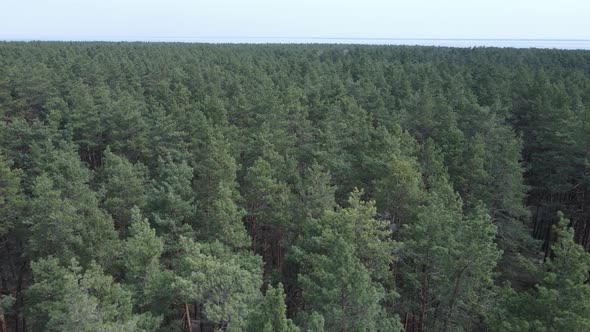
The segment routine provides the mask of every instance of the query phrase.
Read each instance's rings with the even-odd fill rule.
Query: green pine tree
[[[585,251],[583,247],[574,242],[574,230],[569,226],[569,221],[561,215],[561,220],[555,228],[557,235],[557,241],[552,247],[553,255],[546,263],[536,269],[536,273],[541,277],[539,283],[532,289],[518,293],[508,287],[504,289],[497,305],[491,313],[490,318],[492,328],[499,331],[587,331],[590,327],[590,286],[588,282],[590,267],[590,254]]]
[[[285,293],[284,295],[282,284],[280,284],[275,288],[269,285],[266,294],[259,304],[257,309],[252,311],[248,320],[246,331],[257,332],[257,331],[280,332],[298,332],[299,330],[293,323],[291,320],[286,318],[286,314]]]

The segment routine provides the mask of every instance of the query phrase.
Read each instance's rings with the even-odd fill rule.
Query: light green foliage
[[[7,312],[11,312],[11,308],[13,307],[16,301],[16,300],[13,296],[9,295],[1,295],[0,298],[0,315],[5,316]]]
[[[134,161],[138,160],[144,150],[148,140],[145,116],[147,112],[145,102],[143,98],[138,98],[126,92],[121,92],[117,91],[111,97],[109,95],[111,111],[104,113],[103,118],[106,135],[106,145],[110,146],[115,153],[126,156],[129,160]]]
[[[23,111],[32,112],[38,112],[42,110],[48,100],[57,92],[55,87],[51,83],[53,73],[46,64],[41,62],[30,63],[20,60],[12,65],[6,73],[12,85],[12,89],[11,93],[14,99],[15,103],[14,107]]]
[[[354,247],[350,244],[327,231],[326,233],[310,239],[315,244],[313,249],[296,251],[295,255],[302,266],[299,278],[306,304],[306,311],[317,311],[324,317],[326,330],[376,331],[383,314],[380,303],[385,298],[385,292],[382,286],[373,282],[369,272],[355,255]]]
[[[131,218],[130,211],[135,206],[140,208],[144,208],[146,204],[146,171],[143,165],[139,164],[132,164],[124,157],[119,156],[107,149],[104,153],[104,165],[100,172],[100,176],[103,184],[103,204],[105,208],[112,216],[118,229],[124,232],[129,225]]]
[[[251,312],[247,322],[246,331],[256,332],[260,331],[277,332],[298,332],[299,330],[293,323],[291,320],[286,318],[285,293],[284,295],[282,284],[280,284],[275,288],[270,285],[269,286],[264,297],[256,309]]]
[[[148,193],[148,209],[152,211],[152,217],[159,232],[165,240],[167,247],[171,249],[177,247],[178,238],[181,234],[187,236],[193,233],[193,224],[195,223],[197,208],[194,194],[192,190],[193,170],[186,162],[177,163],[173,161],[169,154],[165,159],[161,157],[158,158],[158,165],[157,169],[158,179],[152,181],[152,186]]]
[[[439,185],[440,181],[448,181],[448,171],[444,164],[444,157],[440,150],[432,139],[428,139],[422,146],[418,154],[421,168],[421,173],[423,180],[425,190],[427,191]]]
[[[265,277],[271,273],[277,274],[282,267],[283,258],[281,252],[283,244],[289,244],[288,230],[292,225],[295,196],[291,191],[289,184],[285,180],[285,170],[289,168],[289,162],[275,150],[269,142],[263,139],[262,153],[251,166],[246,169],[242,188],[244,206],[247,212],[245,220],[250,228],[253,241],[253,247],[255,252],[263,257],[265,262],[264,269]]]
[[[87,165],[80,161],[80,158],[76,150],[76,146],[70,142],[64,141],[55,141],[49,140],[33,143],[31,150],[35,165],[33,173],[38,176],[44,173],[47,174],[66,198],[89,204],[97,195],[88,187],[92,174]]]
[[[526,216],[528,212],[524,205],[527,188],[524,183],[523,172],[523,167],[520,162],[520,157],[523,147],[522,139],[515,135],[511,128],[502,123],[498,119],[492,118],[488,127],[490,132],[484,139],[487,148],[486,157],[487,172],[492,182],[486,188],[489,193],[490,199],[487,203],[491,209],[491,213],[494,218],[506,217],[519,218]]]
[[[498,226],[498,234],[497,239],[499,247],[506,252],[511,251],[523,253],[536,246],[531,243],[532,238],[522,221],[529,217],[529,212],[525,206],[525,199],[528,188],[524,183],[523,172],[523,166],[520,161],[520,157],[523,146],[522,139],[515,136],[511,128],[493,118],[488,127],[489,133],[485,138],[487,148],[486,155],[486,167],[490,180],[485,189],[487,199],[486,204],[490,210],[490,214]]]
[[[220,129],[211,126],[208,120],[201,111],[193,111],[185,116],[191,116],[184,125],[190,125],[187,129],[191,135],[189,150],[192,154],[191,159],[191,165],[194,169],[195,175],[194,191],[201,205],[207,205],[206,201],[210,200],[207,194],[215,192],[221,182],[232,184],[235,179],[238,167],[230,152],[230,146]]]
[[[395,243],[390,239],[387,223],[373,219],[375,212],[374,202],[365,202],[361,200],[362,192],[356,190],[350,195],[348,208],[325,212],[323,217],[311,224],[308,232],[293,253],[294,258],[302,266],[298,280],[303,290],[307,311],[316,311],[324,317],[326,330],[349,330],[368,331],[375,330],[382,324],[386,325],[391,323],[394,328],[400,328],[394,323],[395,317],[387,318],[381,305],[387,293],[382,284],[377,281],[387,279],[387,272],[394,258]],[[299,320],[306,321],[305,317]]]
[[[375,201],[369,201],[367,202],[362,200],[363,192],[356,189],[349,196],[347,208],[340,208],[335,211],[327,211],[324,216],[318,222],[319,226],[323,228],[323,231],[330,232],[354,246],[355,255],[368,270],[374,280],[385,280],[391,275],[389,271],[391,265],[395,259],[394,253],[398,245],[391,239],[391,233],[388,221],[379,220],[375,218],[376,214]]]
[[[147,116],[149,135],[149,143],[146,147],[146,161],[157,162],[160,166],[159,159],[163,156],[169,156],[174,160],[181,160],[189,158],[187,139],[187,133],[180,128],[177,123],[175,118],[171,114],[167,114],[162,106],[158,104]],[[149,162],[146,165],[151,166]]]
[[[35,214],[26,220],[26,224],[31,226],[30,249],[34,256],[41,256],[51,254],[61,257],[66,262],[75,256],[77,251],[86,251],[79,227],[77,209],[72,203],[67,200],[62,199],[60,191],[54,189],[53,181],[46,174],[37,178],[33,192],[34,198],[31,202],[31,207]]]
[[[35,153],[35,148],[44,143],[53,135],[50,130],[38,121],[29,122],[21,118],[17,118],[10,122],[0,121],[0,151],[3,159],[14,169],[21,169],[23,172],[21,179],[22,188],[26,190],[30,190],[35,177],[40,174],[38,159],[39,155]]]
[[[236,191],[232,184],[221,182],[216,192],[216,198],[208,208],[203,221],[204,225],[201,235],[204,239],[216,239],[228,246],[236,248],[245,248],[250,244],[250,240],[243,224],[242,219],[246,212],[238,206],[235,202]]]
[[[322,315],[317,312],[313,311],[309,318],[306,331],[311,332],[325,332],[324,327],[325,321]]]
[[[500,254],[494,242],[496,230],[484,208],[480,206],[471,215],[463,215],[461,201],[452,191],[448,185],[441,185],[440,189],[430,191],[427,204],[419,208],[416,221],[405,225],[401,233],[404,243],[401,255],[403,259],[400,264],[402,278],[403,282],[401,286],[402,295],[408,302],[408,310],[417,317],[419,324],[424,327],[443,330],[452,330],[459,326],[469,326],[477,321],[476,317],[483,313],[490,300],[490,292],[493,287],[493,271]],[[431,313],[436,309],[437,315]]]
[[[386,175],[375,182],[375,199],[380,203],[383,211],[387,211],[390,215],[391,221],[399,224],[410,221],[414,217],[415,207],[422,200],[423,194],[421,188],[422,187],[421,176],[417,169],[416,163],[400,158],[389,162],[386,169]]]
[[[70,144],[54,147],[49,141],[43,144],[35,146],[33,151],[40,175],[34,179],[29,212],[25,222],[30,228],[30,236],[28,240],[33,257],[37,258],[49,254],[55,255],[65,263],[69,262],[71,258],[77,258],[83,265],[94,259],[109,268],[114,262],[114,253],[117,249],[116,233],[112,225],[112,219],[100,208],[96,193],[89,187],[90,175],[89,171],[81,162]]]
[[[240,330],[245,323],[245,319],[254,306],[260,299],[261,295],[259,290],[262,284],[261,274],[262,268],[260,258],[249,253],[235,253],[225,246],[218,242],[210,243],[199,243],[187,238],[181,238],[183,252],[175,269],[176,276],[174,282],[174,287],[177,291],[181,300],[185,302],[197,302],[203,304],[206,317],[211,321],[227,323],[232,330]]]
[[[58,331],[147,331],[140,327],[140,321],[146,319],[153,325],[146,330],[155,330],[159,322],[148,316],[133,315],[132,310],[131,294],[112,281],[112,277],[104,274],[98,265],[92,263],[85,272],[74,259],[68,267],[62,267],[57,259],[53,258],[40,260],[32,265],[34,281],[28,292],[31,300],[30,311],[35,330]],[[146,324],[147,320],[141,323]]]
[[[372,153],[367,158],[367,162],[374,171],[370,176],[373,180],[374,193],[373,197],[377,202],[379,210],[383,212],[390,221],[398,225],[407,222],[415,217],[415,208],[423,200],[422,183],[419,164],[415,157],[416,142],[406,133],[402,133],[400,128],[396,128],[397,132],[391,133],[381,126],[376,130]]]
[[[251,167],[247,169],[244,181],[247,189],[243,194],[248,213],[256,217],[258,222],[264,224],[284,225],[290,220],[289,207],[292,197],[287,183],[281,180],[280,167],[285,161],[276,151],[266,147],[264,155],[258,158]]]
[[[358,105],[354,99],[347,97],[336,98],[333,105],[327,106],[325,118],[318,122],[319,129],[318,136],[318,150],[316,160],[329,169],[334,180],[338,184],[337,191],[337,202],[345,201],[348,194],[355,187],[368,185],[366,174],[365,156],[369,150],[371,141],[371,136],[373,129],[370,123],[370,115]]]
[[[193,191],[196,198],[197,212],[196,228],[198,237],[206,241],[217,240],[231,247],[242,248],[248,246],[250,242],[242,222],[242,218],[246,213],[237,205],[241,198],[237,188],[236,175],[238,166],[230,153],[230,147],[220,128],[212,128],[209,122],[201,112],[195,112],[189,120],[196,128],[190,129],[196,131],[192,146],[194,169]]]
[[[125,271],[125,279],[133,291],[135,299],[139,305],[146,305],[155,294],[149,294],[152,289],[153,279],[158,278],[158,274],[162,273],[160,267],[160,260],[164,247],[163,241],[157,236],[155,230],[152,229],[146,219],[142,219],[138,208],[133,208],[131,216],[131,225],[129,229],[129,237],[126,239],[123,251],[123,264]]]
[[[45,173],[35,179],[30,206],[30,214],[24,222],[30,226],[31,235],[29,241],[30,248],[34,258],[49,254],[56,255],[64,262],[68,262],[72,258],[76,258],[85,263],[93,259],[108,265],[113,262],[113,250],[116,250],[116,235],[112,226],[112,220],[105,212],[98,207],[98,201],[94,193],[88,187],[85,176],[77,177],[81,174],[85,174],[85,169],[75,161],[70,161],[58,159],[56,167],[61,167],[61,172],[56,169],[50,169],[53,175]]]
[[[488,202],[489,200],[487,196],[488,192],[485,189],[491,181],[489,174],[486,169],[485,150],[485,145],[481,136],[476,135],[473,139],[467,142],[464,147],[462,154],[463,159],[459,161],[460,165],[457,166],[457,175],[451,177],[455,190],[459,192],[464,201],[469,203],[466,207],[467,210],[473,209],[479,201]]]
[[[325,326],[325,321],[324,317],[320,313],[316,311],[312,311],[311,314],[305,311],[298,314],[296,318],[297,323],[300,331],[313,332],[325,332],[324,324]],[[397,329],[391,329],[394,331]]]
[[[301,218],[311,217],[312,218],[320,218],[325,211],[333,210],[336,205],[334,197],[336,187],[332,185],[330,173],[326,171],[315,161],[310,167],[306,169],[300,180],[298,191],[299,191],[298,201],[296,205],[297,210],[295,213]]]
[[[106,110],[111,110],[110,102],[108,94],[108,90],[104,87],[96,88],[93,94],[92,87],[80,80],[70,81],[68,88],[69,92],[66,98],[67,103],[70,105],[69,109],[63,110],[59,116],[65,124],[64,128],[72,137],[79,147],[82,153],[87,155],[87,159],[91,162],[99,162],[100,158],[100,149],[104,147],[105,142],[103,136],[106,129],[103,119]],[[52,112],[55,118],[58,114],[57,112]]]

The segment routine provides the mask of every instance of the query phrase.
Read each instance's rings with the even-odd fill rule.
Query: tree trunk
[[[7,325],[5,319],[5,317],[3,313],[0,313],[0,332],[8,332]]]
[[[185,303],[184,305],[185,311],[184,317],[186,317],[186,331],[189,332],[193,332],[192,329],[192,321],[190,315],[189,307],[188,304]]]
[[[452,294],[449,303],[449,307],[447,317],[444,322],[443,331],[447,332],[449,327],[449,323],[452,317],[453,313],[454,307],[458,293],[462,276],[467,267],[465,267],[458,275],[455,281]]]

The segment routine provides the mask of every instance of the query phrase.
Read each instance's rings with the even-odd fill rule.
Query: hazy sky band
[[[435,1],[384,1],[366,0],[362,1],[308,0],[291,1],[269,0],[240,1],[222,0],[215,1],[185,0],[154,1],[150,0],[104,0],[100,1],[78,0],[0,0],[0,39],[81,40],[101,38],[115,40],[138,40],[186,38],[325,38],[329,39],[348,38],[463,39],[590,39],[590,1],[580,0],[547,1],[543,0],[510,0],[482,1],[473,0]]]

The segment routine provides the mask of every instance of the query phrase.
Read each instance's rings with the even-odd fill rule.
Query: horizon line
[[[404,41],[412,40],[423,41],[542,41],[565,42],[590,42],[590,39],[578,38],[444,38],[436,37],[430,38],[420,37],[416,38],[406,37],[328,37],[314,36],[310,37],[294,36],[91,36],[47,37],[0,37],[0,41],[93,41],[97,41],[97,39],[124,40],[130,39],[140,41],[150,39],[253,39],[257,40],[272,39],[298,40],[302,39],[315,40],[373,40],[377,41],[381,40]]]

